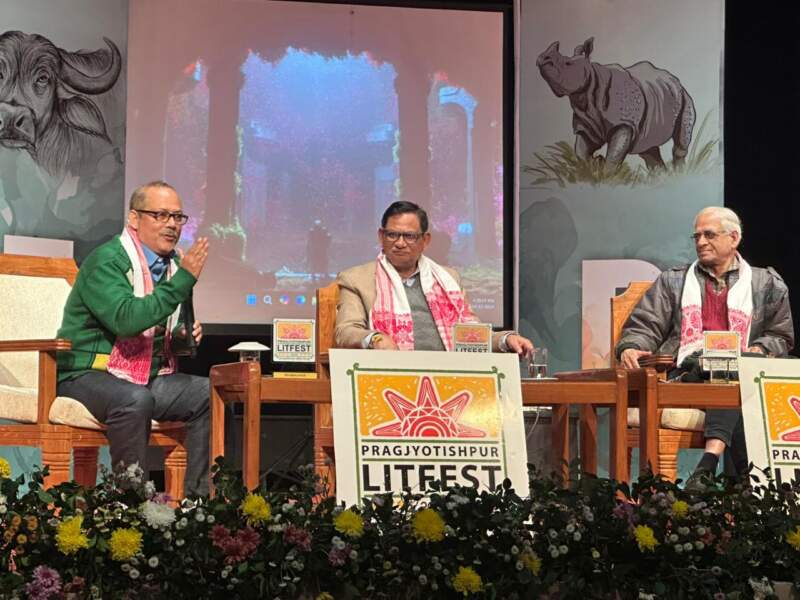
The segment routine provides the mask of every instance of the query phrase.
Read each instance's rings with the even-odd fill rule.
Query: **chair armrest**
[[[72,346],[71,341],[66,339],[45,339],[43,340],[10,340],[0,341],[0,352],[13,352],[30,351],[49,352],[70,350]]]
[[[554,374],[556,378],[563,381],[580,382],[584,381],[588,382],[597,381],[607,382],[612,381],[616,381],[618,377],[618,372],[624,370],[620,368],[602,368],[600,369],[587,369],[576,371],[572,371],[558,372]]]
[[[640,357],[638,360],[640,367],[653,367],[657,372],[665,371],[672,365],[675,363],[675,358],[671,355],[665,355],[653,355]]]
[[[58,351],[71,349],[72,345],[71,341],[66,339],[46,339],[42,340],[10,340],[0,341],[0,352],[25,352],[30,351],[39,352],[38,369],[37,420],[38,424],[47,424],[49,420],[49,413],[56,396],[57,376],[57,366],[55,352]]]
[[[209,376],[212,385],[216,387],[237,386],[245,386],[254,380],[260,381],[261,373],[260,364],[256,362],[235,362],[216,365],[213,365],[210,370]]]

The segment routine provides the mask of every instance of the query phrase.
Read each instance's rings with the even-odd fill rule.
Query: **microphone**
[[[176,356],[187,356],[191,358],[196,358],[197,352],[197,344],[192,333],[195,318],[193,304],[193,291],[191,291],[187,299],[181,304],[180,315],[180,320],[183,324],[186,335],[173,338],[172,351]]]

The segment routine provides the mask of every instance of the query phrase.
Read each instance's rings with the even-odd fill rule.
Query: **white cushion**
[[[662,410],[662,414],[660,427],[666,429],[696,431],[704,431],[705,412],[698,409],[682,409],[668,408]],[[628,426],[633,427],[640,427],[639,408],[628,408]]]
[[[66,279],[55,277],[41,277],[0,274],[0,289],[2,293],[2,303],[0,313],[0,340],[54,339],[60,326],[64,307],[71,288]],[[38,351],[24,352],[0,352],[0,418],[23,423],[37,423]],[[97,421],[85,406],[77,400],[66,397],[57,397],[51,407],[49,418],[50,423],[104,431],[106,427]],[[162,431],[179,427],[184,424],[170,422],[158,423],[153,420],[153,431]]]
[[[37,389],[4,385],[0,385],[0,418],[25,423],[37,423]],[[58,396],[52,404],[49,416],[50,423],[96,430],[105,431],[106,427],[95,419],[88,409],[80,402],[72,398]],[[153,431],[162,431],[182,426],[182,423],[174,423],[170,422],[160,423],[153,421],[152,425]]]
[[[69,283],[63,278],[38,277],[0,274],[0,290],[2,290],[2,309],[0,313],[0,340],[55,339],[62,318],[63,308],[71,289]],[[0,384],[36,389],[38,377],[38,351],[29,352],[0,352]]]

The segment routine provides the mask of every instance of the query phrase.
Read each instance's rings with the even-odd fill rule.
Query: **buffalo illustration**
[[[121,69],[121,58],[119,50],[113,42],[104,37],[108,49],[69,52],[59,48],[44,36],[16,31],[8,31],[0,35],[0,146],[26,150],[37,164],[52,175],[63,175],[79,157],[84,135],[109,141],[102,113],[96,104],[84,95],[101,94],[111,89],[118,79]]]
[[[690,144],[695,120],[695,111],[692,99],[680,82],[678,78],[646,61],[636,63],[629,67],[623,67],[617,64],[598,64],[589,60],[593,47],[593,37],[575,48],[573,56],[569,57],[559,54],[559,42],[553,42],[536,60],[542,76],[557,97],[568,96],[573,112],[573,129],[575,136],[575,153],[580,159],[589,160],[598,149],[607,143],[606,166],[617,167],[629,153],[640,155],[649,169],[664,168],[659,146],[673,139],[673,166],[679,166],[683,163]]]

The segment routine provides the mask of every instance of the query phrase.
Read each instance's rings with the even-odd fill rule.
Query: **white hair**
[[[695,223],[703,215],[709,215],[720,220],[723,230],[728,233],[737,232],[740,240],[742,236],[742,227],[740,218],[734,211],[726,207],[714,206],[710,206],[702,209],[695,218]]]

